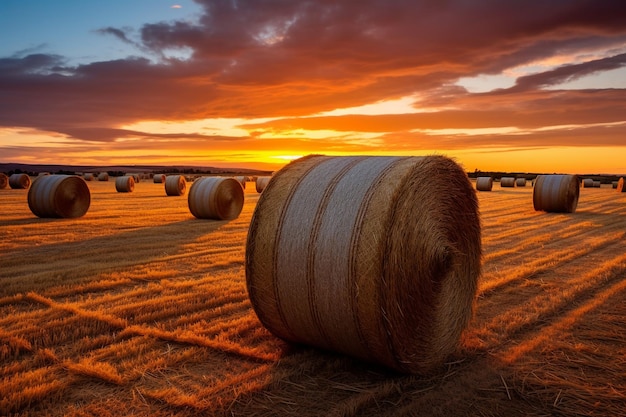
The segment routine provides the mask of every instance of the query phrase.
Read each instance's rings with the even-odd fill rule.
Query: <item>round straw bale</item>
[[[75,218],[83,216],[88,210],[90,205],[90,191],[85,181],[82,177],[75,175],[48,175],[41,177],[34,181],[28,192],[28,205],[33,214],[39,217],[46,218]]]
[[[190,188],[188,196],[188,206],[191,213],[197,218],[204,219],[231,220],[238,217],[243,207],[244,199],[244,192],[240,182],[233,178],[211,177],[201,177],[194,181]]]
[[[539,175],[536,179],[535,187],[533,191],[533,203],[535,211],[574,213],[576,209],[579,197],[579,183],[577,177],[573,175]]]
[[[618,180],[616,188],[618,192],[626,192],[626,181],[625,177],[622,177]]]
[[[247,177],[243,176],[235,176],[237,177],[233,177],[238,181],[239,181],[245,191],[246,185]]]
[[[476,193],[465,172],[452,160],[442,156],[410,157],[331,157],[315,155],[295,160],[275,174],[259,198],[248,233],[245,262],[247,287],[252,306],[261,321],[272,333],[286,340],[341,352],[388,366],[399,371],[413,373],[425,372],[438,365],[457,347],[461,332],[466,328],[472,313],[481,261],[481,234]]]
[[[101,181],[109,181],[109,174],[107,172],[103,172],[98,175],[98,180]]]
[[[153,178],[153,182],[156,183],[164,183],[166,176],[165,174],[155,174]]]
[[[93,173],[84,173],[83,176],[84,180],[88,181],[92,181],[94,180],[94,176]]]
[[[186,181],[184,176],[180,175],[170,175],[165,177],[165,190],[167,196],[181,196],[185,194],[186,190]]]
[[[593,179],[587,178],[588,179],[583,179],[582,184],[583,188],[593,188],[594,186],[594,181]]]
[[[491,191],[493,186],[493,178],[491,177],[477,177],[476,182],[476,190],[481,191]]]
[[[617,189],[618,185],[618,181],[612,181],[612,187],[613,189]],[[0,188],[2,188],[1,186]]]
[[[133,176],[131,175],[127,175],[125,176],[117,177],[115,183],[116,190],[119,192],[132,192],[134,191],[135,181]]]
[[[13,174],[9,177],[9,184],[12,189],[28,189],[31,184],[31,179],[27,174],[23,173]]]
[[[522,177],[516,179],[515,184],[518,187],[525,187],[526,185],[526,178]]]
[[[256,189],[257,193],[262,193],[269,183],[269,182],[272,177],[268,176],[258,176],[256,180]]]
[[[503,177],[500,179],[500,183],[501,187],[515,187],[516,183],[516,179],[513,177]]]
[[[593,183],[593,187],[596,188],[600,188],[601,186],[601,181],[594,181]]]
[[[6,174],[2,173],[0,173],[0,189],[2,189],[7,188],[7,187],[9,184],[9,178]]]

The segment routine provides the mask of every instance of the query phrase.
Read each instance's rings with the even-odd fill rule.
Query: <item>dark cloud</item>
[[[0,59],[0,126],[19,126],[59,132],[78,139],[112,142],[117,138],[143,134],[118,128],[139,120],[169,121],[221,117],[287,117],[255,128],[271,129],[296,128],[374,131],[384,134],[422,129],[507,127],[532,128],[574,123],[579,124],[609,123],[625,120],[625,90],[552,92],[542,89],[576,78],[626,65],[626,2],[587,0],[440,1],[386,0],[315,1],[275,0],[197,0],[205,12],[196,22],[179,21],[150,23],[135,29],[104,27],[97,31],[153,54],[157,59],[131,57],[68,67],[63,57],[44,53]],[[496,74],[505,69],[527,64],[565,53],[586,61],[519,78],[514,88],[474,95],[454,85],[459,78],[485,74]],[[421,97],[416,106],[446,108],[436,113],[371,117],[296,118],[324,111],[361,105],[416,94]],[[190,59],[165,59],[164,50],[191,50]],[[613,56],[589,60],[584,57],[596,50],[614,50]]]

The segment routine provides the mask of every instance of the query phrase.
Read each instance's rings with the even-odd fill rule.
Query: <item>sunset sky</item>
[[[286,0],[105,0],[1,0],[0,5],[0,162],[96,165],[159,164],[277,169],[295,157],[312,153],[334,155],[416,155],[441,154],[453,157],[467,170],[626,174],[626,0],[330,0],[308,1]]]

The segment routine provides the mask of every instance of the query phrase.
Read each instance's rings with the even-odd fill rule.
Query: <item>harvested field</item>
[[[248,188],[240,217],[231,221],[196,219],[187,208],[187,199],[167,198],[162,185],[144,181],[136,185],[133,193],[117,193],[112,182],[89,182],[91,205],[85,216],[75,219],[41,219],[29,211],[26,190],[0,189],[0,416],[255,416],[270,415],[329,416],[577,416],[626,415],[626,195],[607,187],[582,189],[575,214],[534,212],[531,187],[500,189],[478,194],[483,227],[483,264],[474,316],[458,350],[442,368],[428,375],[404,375],[331,352],[284,343],[264,329],[253,312],[245,289],[244,258],[247,230],[259,193]]]

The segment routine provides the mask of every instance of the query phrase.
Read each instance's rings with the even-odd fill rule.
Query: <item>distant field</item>
[[[86,216],[76,219],[39,219],[30,212],[26,200],[27,190],[0,189],[0,416],[172,416],[225,415],[368,416],[392,415],[457,416],[625,416],[626,410],[626,195],[610,188],[582,189],[576,214],[549,214],[532,210],[532,187],[503,189],[496,183],[491,192],[478,193],[483,226],[483,268],[475,314],[457,353],[440,370],[429,376],[402,375],[348,357],[281,342],[262,327],[252,310],[245,287],[244,258],[247,229],[258,198],[253,183],[248,183],[242,215],[233,222],[195,219],[187,208],[187,197],[166,197],[162,184],[140,181],[132,193],[117,193],[113,182],[89,182],[92,201]]]

